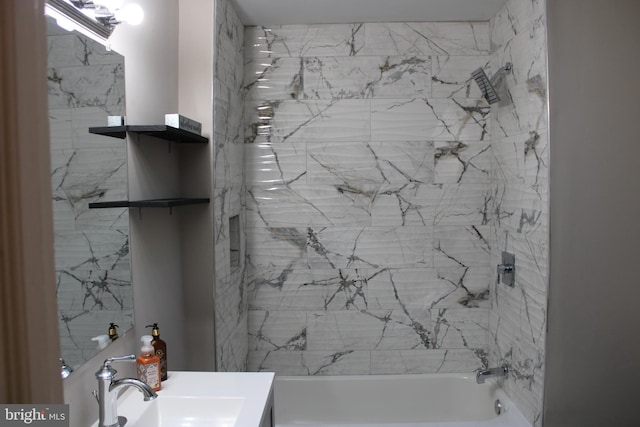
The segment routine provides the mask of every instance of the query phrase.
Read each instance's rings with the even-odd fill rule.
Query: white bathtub
[[[493,379],[482,385],[476,384],[475,375],[459,374],[434,374],[426,375],[331,376],[297,377],[278,376],[275,381],[275,403],[274,407],[276,426],[281,427],[304,425],[308,427],[317,426],[367,426],[384,427],[388,426],[417,427],[474,427],[486,426],[532,427]],[[500,400],[503,410],[501,415],[496,414],[495,401]]]

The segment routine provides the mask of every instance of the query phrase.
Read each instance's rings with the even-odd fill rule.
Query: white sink
[[[134,424],[129,422],[124,426],[139,427],[231,427],[235,425],[244,403],[244,398],[217,398],[195,397],[180,397],[162,396],[141,407],[146,408]]]
[[[272,401],[274,373],[230,373],[208,372],[169,372],[169,379],[163,382],[157,398],[152,401],[145,402],[141,393],[137,389],[129,387],[118,399],[118,416],[127,418],[126,427],[257,427],[270,417],[270,408]],[[92,427],[98,427],[97,421]]]

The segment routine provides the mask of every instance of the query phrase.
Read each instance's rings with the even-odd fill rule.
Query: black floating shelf
[[[123,139],[126,137],[127,126],[108,126],[104,127],[89,127],[89,133],[96,134]]]
[[[125,201],[127,200],[89,203],[89,208],[92,209],[114,208],[131,207],[140,207],[163,208],[169,208],[179,206],[198,204],[208,204],[210,200],[209,198],[170,198],[166,199],[157,199],[133,201]]]
[[[198,143],[205,144],[209,141],[206,137],[180,129],[165,125],[129,125],[125,126],[101,127],[90,127],[88,132],[96,134],[124,139],[127,132],[132,133],[142,134],[178,143]]]

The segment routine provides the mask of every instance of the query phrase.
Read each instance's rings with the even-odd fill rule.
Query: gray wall
[[[549,323],[545,396],[545,427],[627,426],[638,425],[637,412],[640,389],[640,346],[638,338],[640,286],[635,268],[639,261],[640,207],[640,145],[636,124],[640,115],[640,48],[640,3],[636,0],[566,0],[548,2],[551,163],[551,246]]]

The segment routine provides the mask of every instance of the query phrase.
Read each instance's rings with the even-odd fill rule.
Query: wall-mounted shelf
[[[93,127],[89,127],[89,133],[124,139],[127,133],[141,134],[150,136],[161,139],[178,143],[196,143],[205,144],[209,142],[208,138],[180,129],[165,125],[125,125],[127,126]]]
[[[149,207],[154,208],[169,208],[179,206],[198,204],[208,204],[211,200],[208,198],[169,198],[165,199],[156,199],[132,201],[123,200],[117,201],[99,202],[89,203],[89,209],[118,208],[126,207],[133,208]]]
[[[146,135],[167,141],[179,143],[190,143],[207,144],[209,140],[205,137],[180,129],[165,125],[128,125],[124,126],[90,127],[89,133],[122,139],[126,138],[129,133]],[[163,199],[135,200],[123,200],[89,203],[89,209],[123,208],[169,208],[180,206],[199,204],[209,204],[210,198],[165,198]]]

